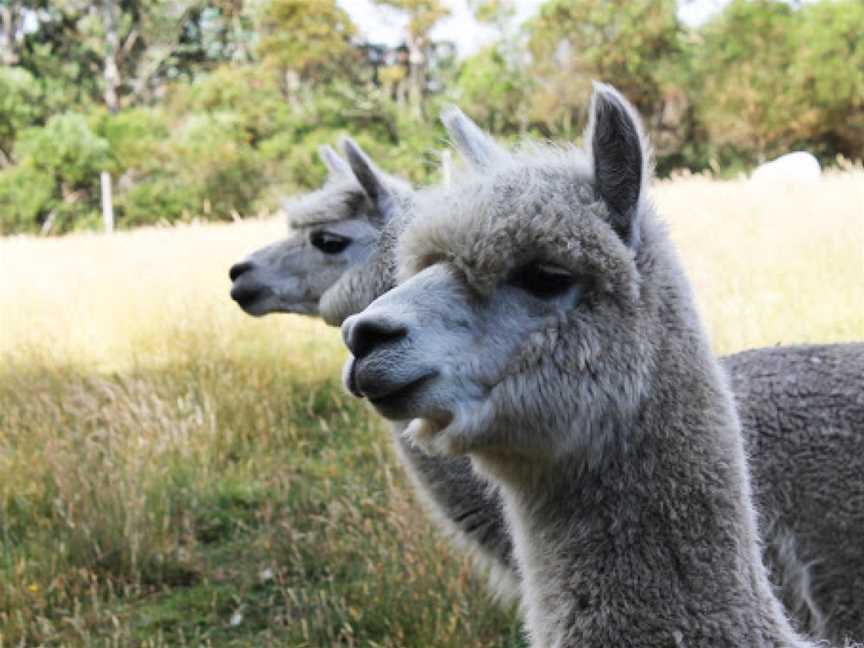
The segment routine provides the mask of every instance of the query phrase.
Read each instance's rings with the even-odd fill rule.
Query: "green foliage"
[[[102,112],[94,119],[96,132],[107,141],[113,163],[110,167],[112,171],[121,173],[129,170],[142,169],[153,163],[162,142],[169,138],[170,130],[165,117],[159,110],[147,108],[135,108],[116,113]]]
[[[384,53],[379,46],[361,42],[347,12],[334,0],[264,0],[228,2],[113,1],[116,16],[113,32],[103,3],[57,0],[15,6],[39,9],[14,54],[18,63],[0,69],[0,232],[59,232],[97,226],[100,206],[99,172],[111,172],[117,227],[195,219],[230,219],[273,209],[284,195],[316,188],[325,176],[316,148],[350,133],[386,168],[420,185],[435,181],[446,137],[437,119],[441,107],[454,102],[493,134],[509,140],[528,133],[555,140],[577,140],[584,126],[592,78],[612,83],[637,105],[651,135],[659,175],[681,168],[730,174],[787,151],[805,147],[828,163],[839,154],[855,160],[864,156],[864,5],[858,0],[821,0],[801,4],[775,0],[734,0],[706,24],[692,30],[679,23],[675,0],[545,0],[535,17],[517,31],[512,0],[470,0],[471,11],[499,34],[496,42],[458,63],[443,44],[432,41],[432,28],[448,12],[441,0],[377,0],[406,15],[405,51]],[[115,51],[120,110],[107,111],[104,72],[109,51]]]
[[[54,175],[59,181],[71,188],[89,185],[108,162],[109,152],[108,142],[93,131],[84,115],[70,112],[57,115],[48,120],[45,126],[26,130],[17,141],[15,152],[18,159],[30,161],[35,168]]]
[[[82,217],[91,220],[98,203],[99,174],[109,163],[109,143],[92,130],[86,117],[79,113],[68,112],[52,116],[44,126],[27,128],[20,134],[13,153],[19,164],[0,173],[0,205],[5,206],[0,227],[4,232],[37,231],[49,217],[57,224],[51,227],[56,231],[68,231],[81,225]]]
[[[43,104],[43,92],[37,80],[26,70],[18,67],[4,66],[0,68],[0,153],[9,161],[14,144],[15,137],[18,132],[39,122],[45,115],[45,108]]]
[[[117,204],[121,217],[120,223],[124,228],[157,223],[169,223],[181,220],[189,220],[200,213],[201,205],[196,199],[189,187],[184,186],[178,179],[167,173],[153,175],[142,181],[137,183],[120,197]]]
[[[337,5],[335,0],[272,0],[263,5],[259,18],[259,29],[262,35],[257,49],[264,62],[284,71],[294,72],[301,79],[319,78],[338,67],[352,52],[350,41],[355,29],[346,12]]]
[[[35,168],[32,163],[26,162],[0,171],[0,234],[9,234],[36,231],[48,214],[48,210],[53,202],[55,191],[55,180],[53,176]]]
[[[139,176],[130,189],[117,195],[120,222],[125,226],[159,222],[170,222],[202,215],[206,218],[227,220],[233,217],[252,213],[252,206],[263,185],[264,177],[260,171],[256,154],[248,145],[248,137],[239,118],[231,112],[195,113],[174,127],[171,140],[160,142],[153,150],[153,156],[134,172]]]
[[[330,377],[341,360],[331,339],[314,354],[324,364],[316,378],[292,358],[302,356],[295,337],[276,355],[271,344],[225,356],[199,353],[175,339],[170,362],[107,375],[51,365],[0,370],[0,441],[15,457],[1,467],[5,478],[0,487],[0,634],[15,645],[235,645],[441,647],[523,646],[515,611],[501,611],[487,596],[482,578],[473,576],[468,560],[451,549],[416,504],[391,452],[388,434]],[[208,347],[216,328],[199,333],[198,347]]]
[[[468,114],[479,124],[490,131],[503,134],[523,131],[527,120],[527,109],[533,87],[531,78],[522,67],[504,52],[500,46],[493,45],[482,50],[464,62],[460,69],[456,84],[456,92],[460,108]]]
[[[856,0],[841,0],[832,2],[808,3],[801,8],[797,54],[792,63],[790,73],[796,77],[803,92],[796,107],[808,129],[806,138],[810,144],[826,157],[840,153],[849,158],[861,158],[864,151],[864,3]]]
[[[682,29],[676,17],[676,2],[672,0],[616,0],[612,2],[601,0],[551,0],[542,6],[539,14],[529,25],[529,44],[534,60],[533,71],[542,80],[535,100],[535,115],[551,124],[559,124],[566,132],[584,124],[587,101],[591,91],[589,82],[593,77],[616,85],[649,119],[656,111],[663,92],[658,74],[670,59],[677,59],[681,53],[680,40]]]
[[[191,83],[178,83],[170,87],[165,107],[170,114],[180,117],[196,113],[231,112],[239,121],[239,126],[246,131],[250,144],[254,146],[260,141],[289,127],[295,119],[295,112],[281,91],[279,78],[270,70],[259,65],[224,65],[216,68],[209,74],[203,75]]]
[[[800,95],[796,79],[788,73],[797,49],[796,27],[797,15],[787,4],[766,0],[734,0],[722,15],[709,23],[703,31],[704,41],[698,52],[696,63],[697,75],[701,80],[698,107],[699,116],[713,144],[719,147],[729,146],[739,151],[750,149],[756,157],[763,157],[780,141],[796,129],[797,101]]]
[[[853,1],[811,3],[796,10],[785,3],[767,0],[734,0],[725,11],[702,30],[704,40],[694,59],[693,85],[698,107],[698,116],[708,139],[723,159],[759,161],[797,147],[805,147],[827,156],[841,153],[851,157],[859,157],[864,146],[864,120],[861,116],[864,97],[864,5]]]

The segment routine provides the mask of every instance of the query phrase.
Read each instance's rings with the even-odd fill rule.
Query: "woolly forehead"
[[[454,187],[431,189],[418,194],[415,217],[401,236],[398,251],[399,276],[400,282],[436,263],[445,262],[457,268],[475,290],[488,295],[499,282],[515,270],[529,263],[538,262],[557,265],[576,274],[601,279],[611,290],[618,280],[631,285],[635,271],[632,251],[622,242],[608,223],[609,211],[607,205],[596,197],[590,164],[582,152],[574,149],[531,152],[530,156],[514,154],[491,170],[468,175]]]
[[[329,182],[320,189],[297,198],[283,201],[282,208],[289,230],[309,229],[316,226],[330,224],[344,220],[366,216],[368,211],[367,199],[359,184],[353,178]]]

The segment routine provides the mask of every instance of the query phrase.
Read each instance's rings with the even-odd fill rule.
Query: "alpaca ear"
[[[351,170],[345,160],[339,156],[333,148],[327,145],[323,145],[318,148],[319,155],[328,171],[328,179],[344,176],[350,176]]]
[[[441,115],[441,119],[455,147],[466,161],[477,169],[486,169],[498,158],[504,154],[505,150],[496,143],[493,138],[482,130],[457,107],[453,106],[444,110]]]
[[[611,225],[625,243],[634,248],[639,245],[639,209],[647,180],[649,153],[645,136],[634,108],[611,86],[594,81],[594,90],[591,102],[589,121],[584,138],[593,162],[596,190],[610,209]]]
[[[382,226],[392,218],[396,209],[396,202],[383,172],[379,170],[352,138],[345,137],[341,143],[351,169],[355,177],[377,212],[372,217],[376,225]]]

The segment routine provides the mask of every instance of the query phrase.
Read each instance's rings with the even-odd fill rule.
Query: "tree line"
[[[100,226],[100,174],[112,178],[115,211],[119,227],[194,219],[232,219],[272,210],[282,196],[318,186],[325,176],[315,149],[349,132],[386,168],[420,184],[436,180],[445,137],[436,117],[444,105],[455,103],[499,138],[577,139],[585,123],[591,78],[613,83],[640,109],[651,132],[659,175],[681,168],[729,175],[792,149],[806,148],[828,164],[839,155],[858,161],[864,156],[864,4],[859,0],[823,0],[804,4],[767,0],[735,0],[698,28],[682,24],[673,0],[547,0],[527,23],[515,25],[513,0],[469,0],[476,17],[495,31],[495,41],[467,59],[458,59],[453,43],[433,39],[433,29],[449,12],[441,0],[376,0],[407,16],[403,45],[393,48],[364,41],[341,4],[328,0],[2,0],[0,18],[0,233],[37,232],[51,234]]]

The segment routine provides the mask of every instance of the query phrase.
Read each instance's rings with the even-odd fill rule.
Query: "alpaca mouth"
[[[266,285],[242,283],[238,280],[233,286],[230,292],[231,297],[246,314],[256,317],[260,317],[272,313],[282,313],[306,315],[317,315],[317,302],[304,299],[289,301],[282,295],[276,293],[273,289]]]
[[[406,405],[410,404],[416,394],[421,390],[424,385],[436,375],[435,371],[427,372],[409,380],[396,383],[385,380],[376,380],[362,367],[358,370],[358,361],[352,357],[346,365],[343,378],[345,386],[351,394],[359,398],[366,398],[386,418],[400,419],[405,418],[403,411]]]
[[[367,396],[370,402],[379,410],[392,409],[400,404],[410,400],[411,396],[418,391],[421,386],[432,376],[426,375],[403,386],[397,388],[382,395]]]
[[[273,304],[274,292],[269,287],[256,283],[245,282],[241,276],[233,285],[230,292],[230,296],[245,313],[255,317],[259,317],[275,311]]]
[[[272,291],[266,288],[258,286],[252,286],[240,284],[235,284],[230,291],[231,298],[245,311],[252,310],[255,303],[272,294]]]

